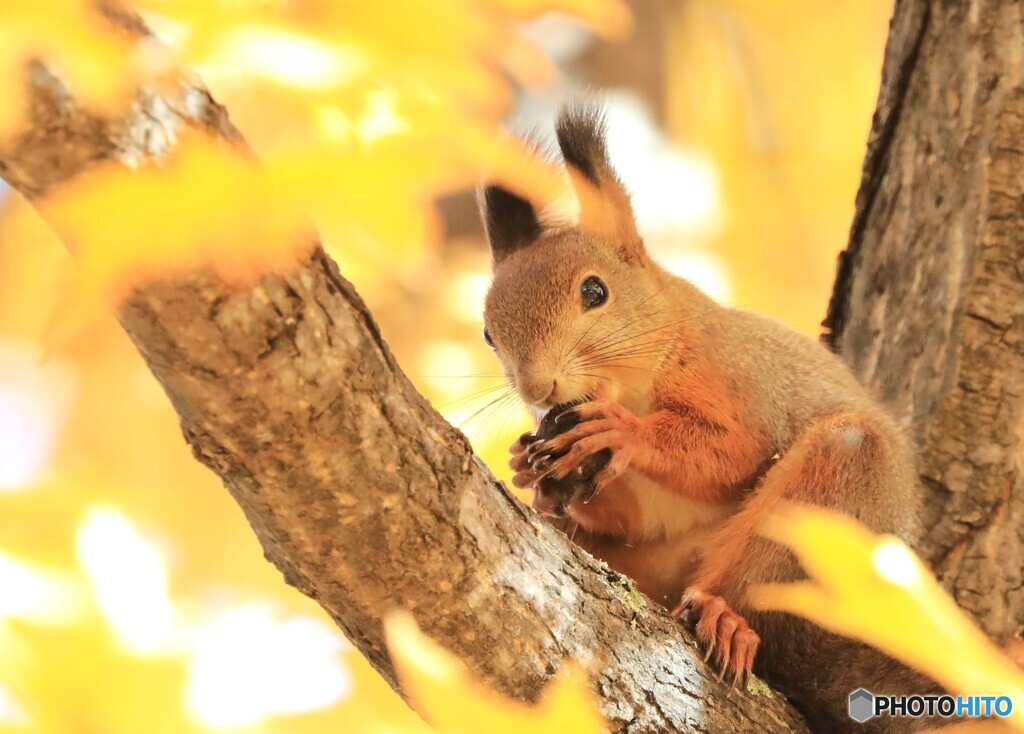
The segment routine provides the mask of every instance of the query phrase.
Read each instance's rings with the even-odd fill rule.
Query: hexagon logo
[[[848,700],[848,711],[850,718],[859,723],[863,723],[874,717],[874,695],[869,691],[863,688],[859,688],[851,693]]]

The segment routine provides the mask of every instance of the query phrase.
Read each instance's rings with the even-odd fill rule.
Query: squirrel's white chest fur
[[[656,482],[632,470],[627,470],[620,481],[623,486],[608,489],[631,492],[636,498],[639,509],[639,523],[642,540],[646,541],[677,537],[699,528],[705,528],[716,525],[736,512],[736,504],[710,504],[691,499]]]

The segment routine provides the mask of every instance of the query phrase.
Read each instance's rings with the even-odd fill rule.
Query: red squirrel
[[[540,416],[557,406],[570,406],[556,420],[572,426],[545,439],[528,433],[511,447],[515,486],[536,488],[534,509],[551,516],[582,547],[636,581],[641,591],[693,626],[701,646],[735,685],[755,670],[791,697],[818,731],[839,731],[852,726],[846,711],[848,694],[857,688],[906,694],[933,690],[935,685],[865,645],[833,635],[803,619],[752,608],[745,596],[750,584],[805,579],[798,562],[787,550],[757,535],[757,525],[782,499],[811,503],[853,516],[877,533],[893,533],[912,545],[918,540],[921,499],[911,446],[899,426],[862,387],[838,357],[816,341],[763,316],[719,304],[651,259],[637,230],[628,194],[607,159],[602,112],[594,106],[569,106],[558,117],[555,134],[579,203],[578,223],[546,225],[530,202],[494,184],[482,188],[481,210],[493,259],[493,279],[486,297],[484,335],[523,401]],[[590,490],[561,499],[543,483],[568,476],[588,461],[597,468]],[[908,730],[910,721],[877,719],[859,731]]]

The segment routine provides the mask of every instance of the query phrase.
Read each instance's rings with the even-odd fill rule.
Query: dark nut
[[[540,513],[563,517],[567,506],[580,499],[586,500],[593,495],[595,488],[593,477],[607,465],[611,457],[611,450],[605,449],[595,454],[587,457],[577,468],[561,479],[547,477],[539,480],[537,493],[540,503],[535,498],[534,506]],[[578,425],[580,421],[578,414],[571,410],[572,405],[558,405],[549,410],[542,420],[534,435],[541,440],[548,440]],[[567,451],[547,453],[552,461],[564,455]]]

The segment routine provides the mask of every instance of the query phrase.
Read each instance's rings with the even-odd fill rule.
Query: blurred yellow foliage
[[[1008,695],[1016,704],[1024,700],[1024,673],[1012,660],[1003,655],[943,589],[922,562],[903,542],[892,536],[875,536],[852,518],[807,505],[794,505],[784,508],[765,525],[763,535],[794,550],[811,579],[791,584],[764,584],[751,589],[751,600],[756,606],[799,614],[838,634],[859,639],[928,674],[947,689],[965,695]],[[1024,731],[1024,713],[1016,705],[1008,722]]]
[[[691,141],[712,156],[720,182],[723,210],[722,229],[715,239],[715,252],[728,263],[737,294],[734,304],[772,315],[804,332],[817,336],[835,273],[836,253],[846,245],[874,101],[877,97],[885,32],[893,4],[891,0],[691,0],[673,5],[675,16],[668,25],[667,66],[677,72],[667,87],[669,132],[680,140]]]
[[[568,664],[544,691],[540,701],[533,706],[501,697],[480,683],[457,658],[421,633],[411,615],[395,612],[384,621],[389,647],[403,687],[414,707],[438,734],[477,734],[481,732],[492,734],[599,734],[605,730],[604,722],[596,712],[596,703],[588,689],[585,674]]]
[[[125,100],[126,93],[138,79],[140,58],[133,55],[133,47],[121,36],[110,32],[109,27],[95,10],[93,0],[5,0],[0,6],[0,101],[0,137],[14,133],[22,121],[26,106],[25,86],[28,76],[24,63],[30,59],[42,59],[62,78],[77,97],[93,108],[108,109]]]
[[[281,195],[255,163],[229,147],[197,136],[182,142],[174,156],[158,167],[151,165],[134,172],[117,162],[97,166],[45,198],[38,207],[41,214],[74,253],[72,286],[55,322],[61,333],[81,329],[84,320],[103,314],[100,293],[114,299],[124,294],[132,285],[203,264],[211,264],[222,277],[234,280],[289,265],[298,247],[309,246],[313,236],[293,198]]]
[[[302,219],[304,211],[353,250],[387,247],[391,256],[414,261],[422,248],[438,239],[431,201],[439,194],[474,185],[482,173],[536,200],[551,201],[564,190],[559,172],[516,140],[500,135],[499,122],[510,101],[504,70],[534,82],[551,71],[539,51],[509,29],[515,13],[576,8],[608,32],[625,27],[628,16],[617,0],[588,3],[455,3],[439,0],[364,3],[306,2],[285,6],[263,2],[221,4],[186,0],[152,0],[138,5],[174,22],[185,58],[197,64],[263,76],[283,89],[289,106],[307,110],[313,124],[304,135],[292,130],[286,150],[265,151],[262,168],[222,144],[187,136],[168,157],[136,171],[114,162],[80,176],[47,198],[40,210],[62,238],[78,252],[77,277],[59,319],[59,333],[73,333],[98,312],[96,293],[116,297],[141,280],[208,263],[222,274],[237,276],[275,267],[309,241]],[[116,67],[103,78],[118,79]]]

